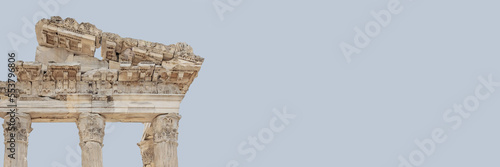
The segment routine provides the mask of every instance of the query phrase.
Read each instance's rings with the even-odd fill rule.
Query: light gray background
[[[393,15],[392,21],[361,53],[354,56],[351,63],[347,63],[338,45],[344,41],[352,44],[355,26],[362,27],[373,19],[369,11],[385,9],[389,0],[346,0],[340,1],[298,0],[245,0],[232,11],[224,14],[224,21],[220,20],[210,0],[201,1],[191,0],[158,2],[154,1],[82,1],[72,0],[59,8],[58,16],[75,18],[79,22],[91,22],[104,31],[117,33],[123,37],[130,37],[169,44],[183,41],[191,45],[196,54],[205,58],[202,70],[182,102],[179,143],[179,167],[202,166],[224,167],[229,160],[237,160],[244,166],[266,167],[343,166],[399,166],[398,155],[407,156],[418,147],[412,141],[429,137],[434,128],[443,127],[447,132],[447,142],[438,145],[434,154],[426,158],[422,166],[431,167],[452,166],[459,167],[482,166],[499,166],[500,148],[500,121],[500,91],[492,93],[490,98],[481,102],[478,110],[454,132],[442,118],[443,112],[473,93],[479,82],[477,77],[492,74],[495,81],[500,81],[500,50],[499,2],[486,0],[462,1],[400,0],[404,9],[399,15]],[[71,154],[65,147],[78,150],[78,132],[75,123],[34,123],[29,145],[29,167],[52,167],[52,163],[57,162],[69,167],[65,157]],[[138,123],[114,123],[112,132],[104,137],[104,167],[137,167],[142,165],[138,146],[143,126]],[[251,163],[244,160],[249,156],[238,154],[237,146],[269,125],[273,108],[281,110],[286,106],[288,112],[298,115],[283,132],[275,134],[274,139]],[[35,13],[42,10],[36,1],[1,1],[0,52],[4,60],[12,47],[6,37],[9,32],[21,34],[23,16],[30,20]],[[32,37],[27,44],[20,45],[18,59],[33,62],[37,41]],[[0,79],[6,80],[6,62],[0,64]],[[95,55],[100,58],[100,52]]]

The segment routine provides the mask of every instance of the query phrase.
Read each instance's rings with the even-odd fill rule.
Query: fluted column
[[[31,125],[32,121],[29,114],[13,112],[9,112],[4,118],[4,125],[3,123],[4,133],[5,150],[4,159],[4,167],[28,167],[27,161],[27,157],[28,141],[29,135],[32,130]]]
[[[80,145],[82,150],[82,167],[103,167],[102,151],[105,123],[105,118],[98,114],[88,113],[81,113],[77,121],[77,126],[79,130],[80,141]]]
[[[179,121],[181,117],[178,113],[169,113],[167,114],[160,115],[153,119],[152,123],[153,131],[154,153],[154,163],[155,167],[178,167],[177,149],[178,143],[177,144],[178,137],[178,133]]]

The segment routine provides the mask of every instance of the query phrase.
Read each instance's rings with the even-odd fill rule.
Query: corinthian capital
[[[7,114],[4,118],[4,122],[3,126],[4,130],[4,138],[6,141],[12,138],[11,134],[12,135],[14,135],[14,138],[16,142],[28,142],[29,133],[33,130],[31,126],[32,121],[30,115],[28,114],[23,113],[19,113],[15,112],[17,113],[13,113]]]
[[[168,141],[175,142],[177,142],[178,138],[178,133],[179,121],[181,117],[178,113],[169,113],[167,114],[159,115],[153,120],[152,124],[154,132],[154,142],[156,143]]]
[[[105,124],[105,118],[98,114],[88,113],[81,113],[77,121],[77,126],[79,130],[80,139],[81,143],[92,142],[96,142],[102,145],[103,141]]]

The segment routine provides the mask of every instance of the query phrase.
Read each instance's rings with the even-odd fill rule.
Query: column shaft
[[[98,114],[86,113],[82,113],[79,117],[77,122],[77,126],[79,130],[80,140],[80,144],[82,151],[82,167],[103,167],[102,151],[105,123],[105,118]]]
[[[27,157],[28,141],[29,134],[32,130],[31,125],[32,122],[29,114],[13,112],[9,112],[4,118],[4,122],[3,126],[4,130],[4,140],[5,146],[4,163],[4,167],[28,167],[27,161]]]
[[[155,167],[178,167],[177,146],[179,121],[181,117],[178,113],[169,113],[168,114],[160,115],[155,118],[152,123],[153,130],[154,152],[154,163]]]
[[[142,158],[143,162],[143,167],[154,167],[153,161],[154,153],[153,141],[151,140],[145,140],[138,143],[138,145],[140,148]]]

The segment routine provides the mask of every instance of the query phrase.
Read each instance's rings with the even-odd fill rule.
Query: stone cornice
[[[57,16],[50,19],[42,19],[37,23],[35,28],[39,45],[37,49],[34,62],[25,62],[20,60],[15,63],[15,73],[17,77],[16,90],[18,97],[18,110],[31,114],[34,122],[70,122],[75,121],[81,113],[91,112],[101,114],[109,119],[105,121],[136,122],[149,122],[158,115],[169,113],[178,113],[180,102],[197,76],[204,59],[194,54],[192,47],[185,43],[179,43],[167,45],[159,43],[129,38],[123,38],[116,34],[103,32],[95,26],[89,23],[79,23],[71,18],[63,19]],[[7,83],[0,81],[0,116],[4,116],[8,110],[5,93]],[[94,57],[95,50],[102,46],[102,61]]]

